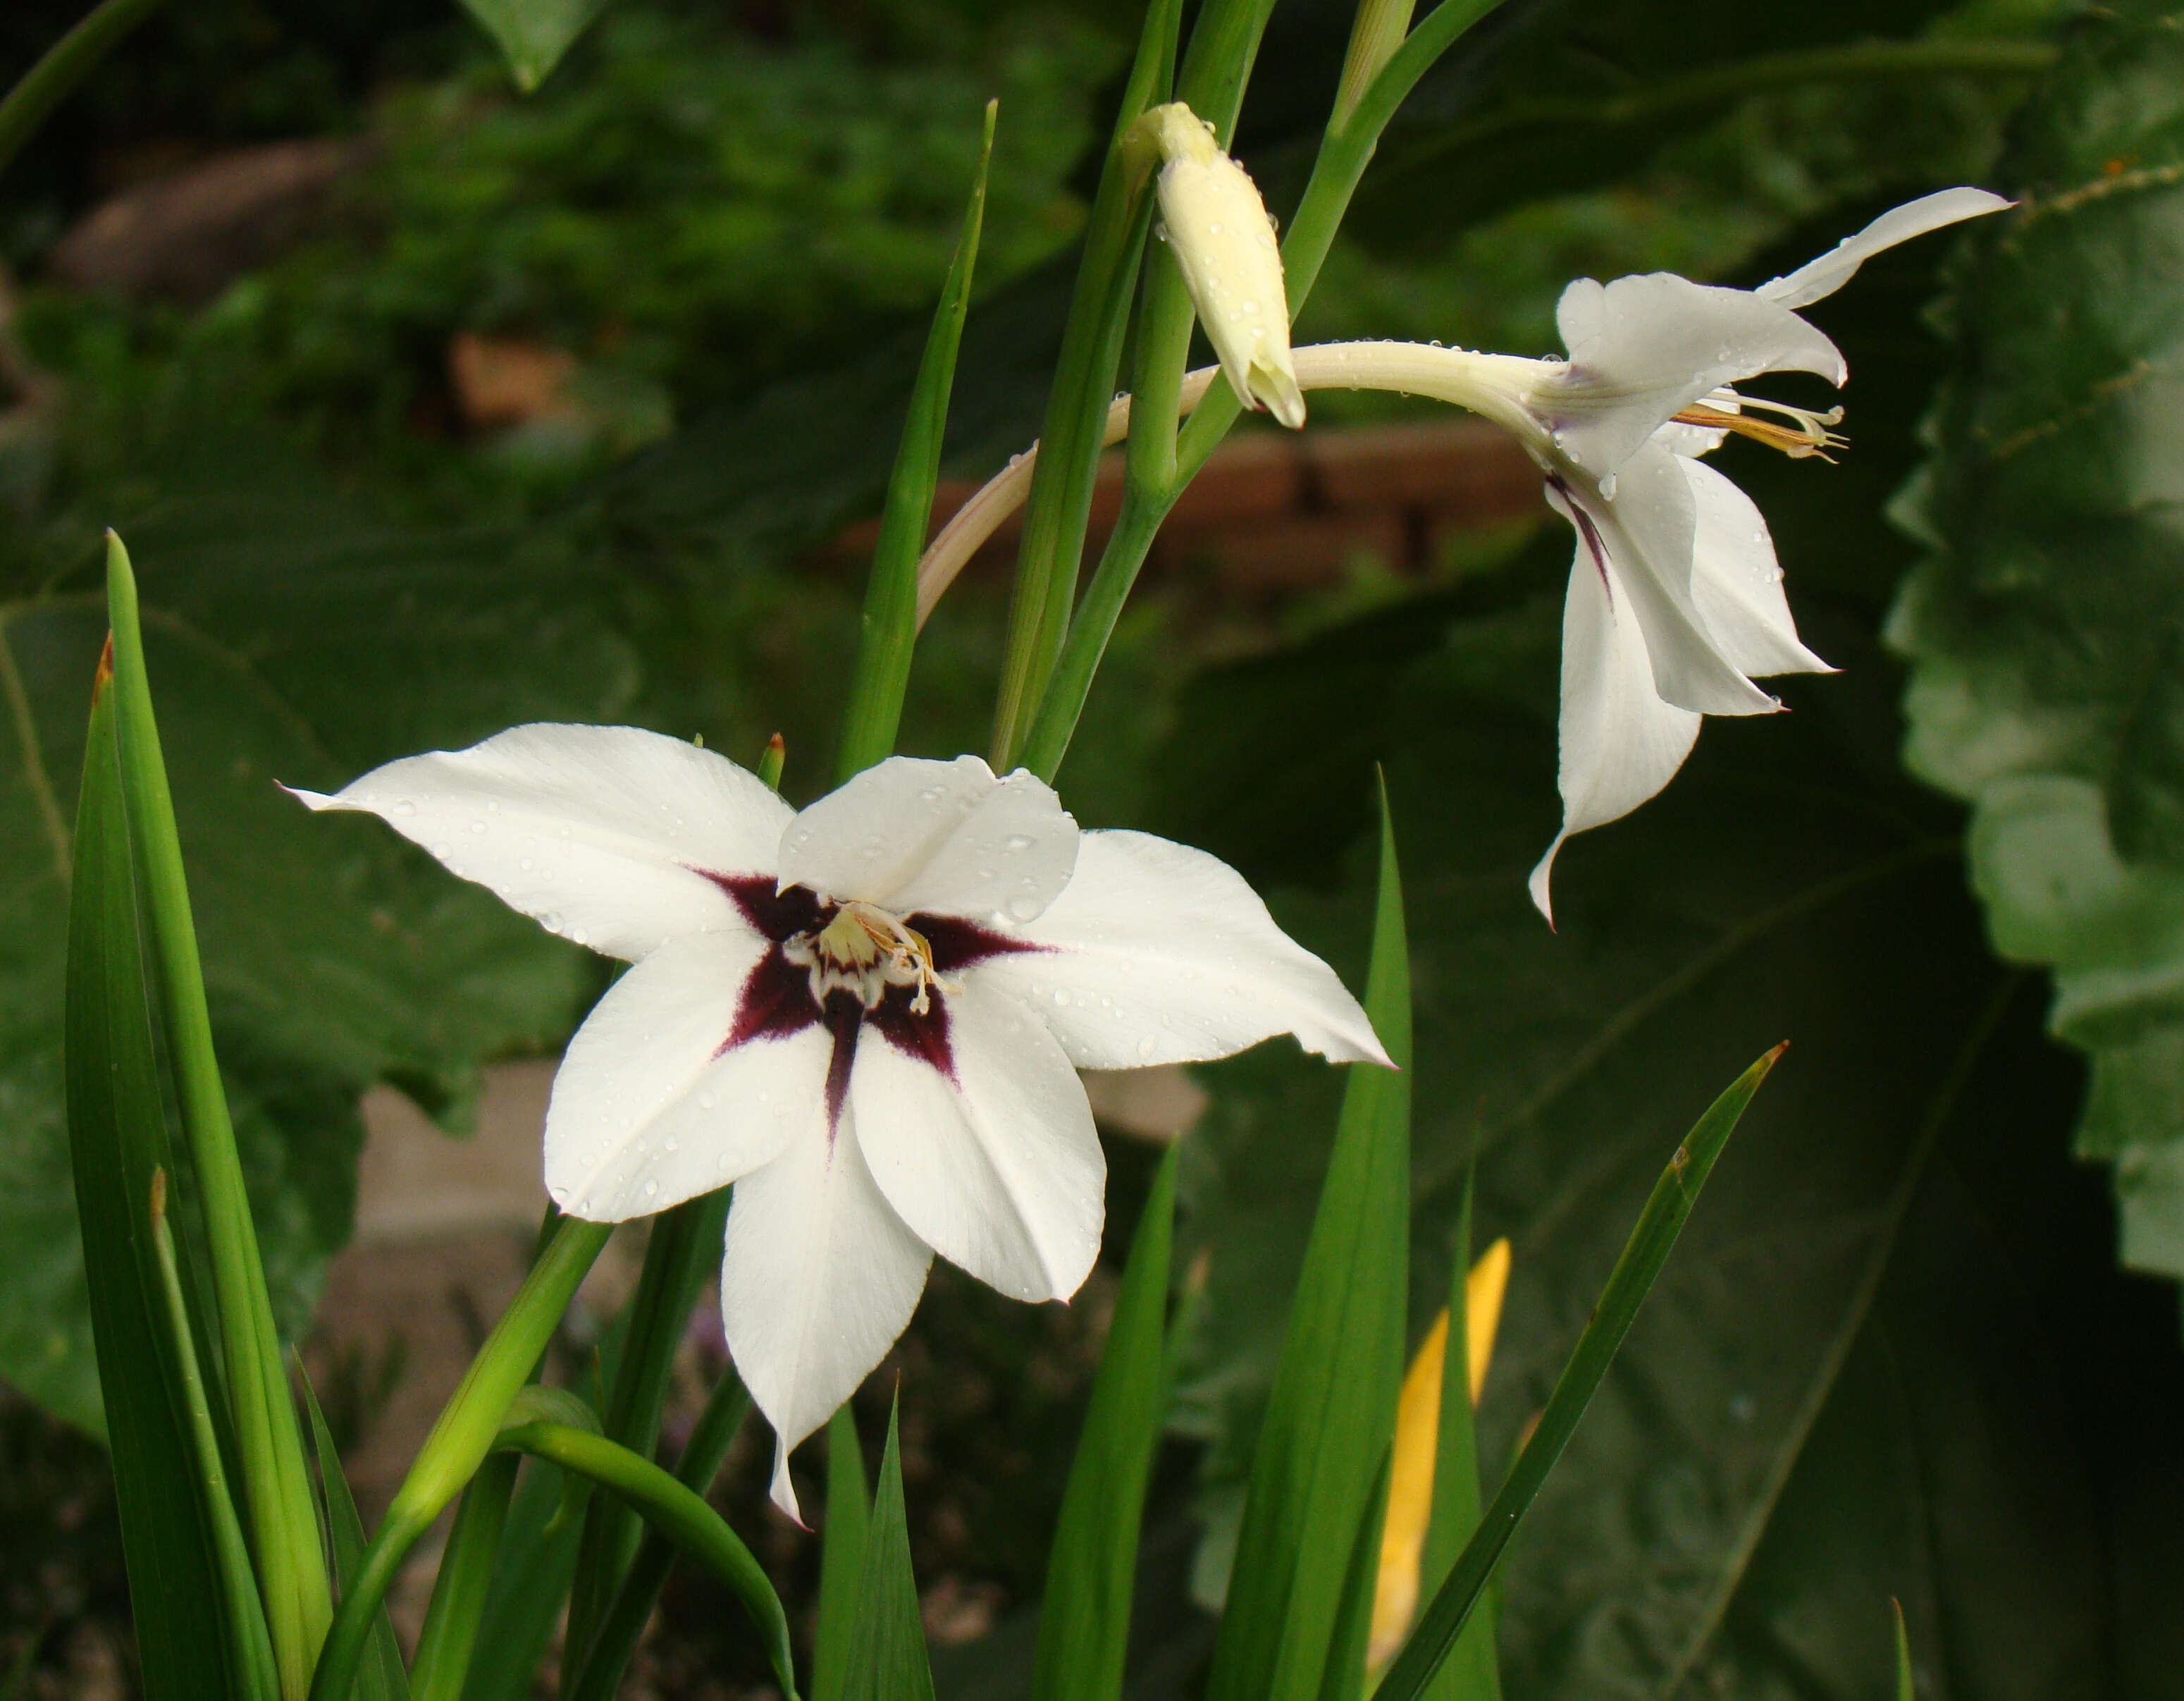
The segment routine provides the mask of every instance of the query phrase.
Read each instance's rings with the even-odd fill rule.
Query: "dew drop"
[[[559,912],[550,911],[539,917],[540,923],[549,933],[558,934],[562,931],[563,919]]]
[[[1059,1007],[1067,1007],[1070,1001],[1067,989],[1057,988],[1052,995],[1054,1002]]]
[[[700,1096],[699,1103],[701,1110],[710,1111],[715,1107],[716,1101],[713,1096],[709,1093]]]
[[[550,1195],[557,1204],[566,1206],[568,1197],[568,1190],[565,1187],[555,1187],[549,1190]]]
[[[656,1195],[659,1190],[659,1183],[655,1180],[648,1180],[645,1185],[644,1191],[646,1196],[649,1197]]]
[[[475,819],[470,824],[470,830],[475,834],[483,834],[487,830],[487,823],[482,819]]]
[[[1150,1058],[1154,1055],[1156,1049],[1156,1040],[1149,1035],[1140,1038],[1136,1046],[1137,1053],[1142,1057]]]
[[[449,855],[451,847],[444,841],[436,841],[429,846],[430,853],[437,858],[443,859]]]
[[[1042,907],[1035,896],[1026,894],[1011,897],[1006,906],[1009,916],[1020,922],[1028,922],[1037,917]]]
[[[416,806],[413,800],[403,799],[396,801],[393,806],[394,814],[404,817],[413,817],[416,812]]]
[[[674,1152],[679,1150],[679,1141],[676,1136],[669,1135],[663,1141],[663,1149],[667,1152]]]
[[[1034,846],[1036,840],[1028,835],[1018,834],[1010,836],[1005,842],[1005,850],[1012,853],[1019,853],[1030,850]]]

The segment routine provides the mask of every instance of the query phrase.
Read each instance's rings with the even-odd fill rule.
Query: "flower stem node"
[[[786,1454],[851,1394],[908,1323],[935,1252],[1014,1298],[1067,1298],[1092,1267],[1103,1228],[1105,1163],[1078,1071],[1212,1060],[1283,1033],[1338,1061],[1388,1062],[1363,1011],[1327,966],[1284,934],[1239,874],[1206,853],[1134,832],[1082,832],[1049,787],[1024,770],[999,778],[980,759],[885,759],[799,813],[757,776],[695,745],[633,728],[532,724],[467,749],[398,760],[332,795],[298,792],[309,807],[373,812],[460,873],[568,938],[631,962],[572,1039],[554,1085],[544,1136],[547,1191],[572,1216],[604,1224],[648,1215],[733,1182],[721,1286],[727,1341],[744,1381],[777,1431],[776,1503],[796,1515]]]
[[[1141,133],[1150,138],[1162,163],[1156,182],[1162,233],[1178,262],[1193,304],[1235,396],[1248,408],[1267,410],[1287,428],[1301,428],[1306,409],[1292,361],[1283,267],[1273,224],[1252,181],[1243,167],[1221,148],[1212,127],[1179,101],[1152,109],[1140,120]]]

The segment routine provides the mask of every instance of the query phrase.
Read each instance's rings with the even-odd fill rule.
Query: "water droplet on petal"
[[[1005,850],[1011,853],[1019,853],[1032,849],[1037,841],[1028,835],[1018,834],[1010,836],[1005,842]]]
[[[663,1149],[667,1152],[674,1152],[679,1150],[679,1141],[677,1138],[672,1135],[669,1135],[663,1141]]]
[[[659,1190],[659,1183],[655,1180],[649,1180],[645,1183],[644,1192],[647,1197],[656,1196]]]
[[[1153,1037],[1149,1035],[1140,1038],[1137,1044],[1136,1051],[1141,1057],[1150,1058],[1154,1055],[1156,1049],[1156,1043]]]
[[[1020,922],[1028,922],[1035,918],[1042,908],[1036,897],[1028,895],[1019,895],[1010,899],[1006,906],[1009,916]]]
[[[396,801],[393,806],[393,812],[398,816],[411,817],[416,813],[416,806],[413,800],[403,799]]]
[[[450,854],[451,847],[444,841],[436,841],[428,847],[431,854],[437,858],[444,859]]]
[[[470,830],[475,834],[482,834],[487,831],[487,823],[482,819],[474,819],[470,824]]]
[[[700,1095],[699,1102],[701,1110],[710,1111],[715,1107],[716,1100],[710,1093]]]

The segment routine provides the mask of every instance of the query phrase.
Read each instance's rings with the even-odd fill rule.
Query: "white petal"
[[[1744,675],[1835,671],[1799,641],[1783,588],[1781,572],[1763,516],[1747,495],[1729,478],[1703,463],[1679,456],[1677,463],[1687,482],[1697,510],[1691,597],[1708,634],[1724,658]]]
[[[832,1140],[825,1132],[823,1107],[814,1103],[814,1122],[779,1157],[737,1182],[727,1224],[721,1302],[727,1341],[738,1373],[777,1435],[772,1497],[785,1513],[801,1520],[786,1465],[789,1451],[830,1417],[886,1353],[911,1318],[924,1282],[932,1254],[890,1209],[868,1174],[847,1112]]]
[[[1011,1297],[1033,1302],[1068,1297],[1080,1286],[1097,1255],[1104,1216],[1105,1161],[1083,1087],[1064,1052],[1040,1023],[1017,1001],[972,970],[959,991],[944,998],[955,1080],[897,1050],[869,1025],[861,1035],[850,1088],[857,1137],[878,1185],[909,1228],[942,1256]]]
[[[1062,809],[1051,787],[1021,768],[989,788],[933,849],[923,865],[878,901],[900,915],[925,911],[956,915],[1009,928],[1035,920],[1069,883],[1077,860],[1080,834],[1073,817]]]
[[[1570,357],[1567,365],[1544,376],[1532,400],[1562,455],[1595,477],[1606,478],[1678,411],[1722,385],[1767,371],[1805,370],[1841,385],[1847,373],[1841,354],[1825,336],[1780,304],[1741,290],[1698,285],[1669,273],[1621,277],[1605,286],[1586,278],[1568,285],[1557,308],[1557,321]]]
[[[1607,554],[1624,610],[1635,616],[1641,630],[1656,694],[1669,702],[1696,712],[1736,715],[1774,712],[1780,705],[1747,678],[1715,646],[1698,612],[1691,593],[1698,514],[1691,488],[1682,474],[1685,459],[1650,443],[1630,459],[1618,475],[1615,499],[1603,502],[1595,492],[1547,490],[1549,503],[1572,520],[1585,552],[1596,542]],[[1580,524],[1573,503],[1591,523]]]
[[[696,871],[771,873],[777,841],[791,811],[767,786],[718,755],[678,739],[636,728],[539,723],[512,728],[460,752],[435,752],[383,765],[333,795],[295,792],[309,807],[375,812],[462,877],[484,884],[512,906],[577,943],[632,961],[675,934],[745,925],[730,898]]]
[[[782,884],[800,884],[832,897],[881,903],[919,872],[962,820],[999,784],[989,767],[976,756],[966,755],[948,761],[896,756],[874,765],[797,814],[781,839],[778,867]]]
[[[1892,209],[1804,266],[1760,286],[1755,294],[1792,310],[1825,298],[1841,287],[1871,255],[1935,229],[2013,206],[2014,203],[1988,192],[1971,187],[1958,187],[1932,193]]]
[[[1006,988],[1039,1015],[1079,1068],[1117,1068],[1223,1057],[1279,1033],[1292,1032],[1305,1048],[1340,1061],[1388,1062],[1363,1011],[1329,968],[1283,933],[1240,874],[1203,851],[1135,832],[1101,831],[1085,834],[1070,885],[1024,936],[1050,949],[989,958],[967,973]]]
[[[723,1054],[747,977],[769,945],[756,934],[738,932],[701,934],[669,941],[636,964],[606,993],[571,1043],[554,1081],[545,1129],[545,1173],[549,1194],[565,1211],[592,1221],[619,1221],[651,1213],[732,1182],[777,1157],[820,1101],[832,1041],[816,1023],[788,1038],[753,1039]]]
[[[1549,879],[1555,856],[1570,834],[1617,819],[1658,792],[1687,757],[1699,730],[1701,716],[1663,701],[1657,693],[1642,633],[1617,575],[1603,574],[1580,538],[1566,598],[1562,665],[1559,788],[1564,807],[1563,828],[1530,876],[1529,887],[1535,906],[1552,923]]]

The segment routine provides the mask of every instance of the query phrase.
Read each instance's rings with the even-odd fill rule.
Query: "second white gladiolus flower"
[[[533,724],[465,750],[395,761],[331,796],[298,792],[312,808],[370,811],[550,930],[632,963],[575,1035],[554,1082],[545,1133],[545,1184],[563,1210],[591,1221],[624,1221],[734,1183],[721,1285],[727,1340],[740,1375],[778,1436],[772,1497],[794,1516],[787,1453],[847,1398],[909,1322],[935,1252],[1012,1297],[1067,1298],[1091,1269],[1103,1229],[1105,1163],[1077,1068],[1108,1069],[1217,1058],[1283,1032],[1334,1060],[1388,1062],[1363,1012],[1329,968],[1284,934],[1239,874],[1207,854],[1139,833],[1081,832],[1047,785],[1022,770],[1000,779],[979,759],[889,759],[798,813],[755,777],[703,748],[635,728]]]
[[[1306,420],[1306,406],[1292,363],[1284,273],[1273,226],[1257,190],[1241,165],[1220,148],[1212,128],[1180,102],[1147,112],[1145,120],[1164,162],[1156,181],[1162,230],[1184,279],[1191,300],[1233,391],[1246,408],[1268,410],[1286,427],[1301,429]]]

